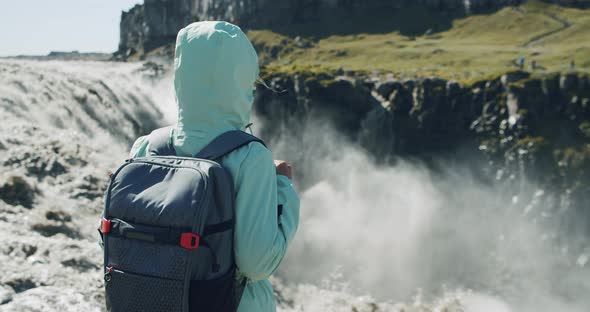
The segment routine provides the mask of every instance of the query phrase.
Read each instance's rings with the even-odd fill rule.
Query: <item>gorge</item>
[[[521,1],[463,0],[373,1],[341,0],[224,0],[147,0],[121,16],[121,44],[113,62],[0,59],[0,262],[8,273],[0,275],[0,311],[104,311],[102,259],[96,227],[109,174],[124,160],[134,139],[160,126],[174,124],[176,111],[171,72],[174,36],[180,27],[197,20],[224,19],[244,25],[260,56],[262,82],[256,85],[252,131],[267,142],[275,157],[293,162],[302,203],[300,231],[272,282],[279,312],[311,311],[484,312],[586,312],[589,306],[590,210],[590,22],[586,0]],[[518,57],[527,58],[519,67]]]

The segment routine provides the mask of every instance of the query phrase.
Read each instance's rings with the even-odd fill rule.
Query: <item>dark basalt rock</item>
[[[86,272],[91,270],[95,270],[99,269],[99,265],[91,261],[86,257],[82,256],[76,256],[78,257],[73,257],[62,261],[61,264],[64,266],[73,268],[81,272]]]
[[[68,222],[72,221],[72,216],[68,213],[61,210],[50,210],[46,212],[45,216],[47,220],[51,220],[61,222]]]
[[[578,81],[578,77],[575,73],[572,73],[561,76],[560,83],[560,87],[562,91],[566,92],[573,91],[577,86]]]
[[[76,239],[80,238],[80,234],[78,230],[72,227],[66,222],[57,222],[48,220],[48,221],[40,223],[36,223],[31,226],[31,229],[36,232],[45,237],[50,237],[54,236],[58,234],[63,234],[68,237]]]
[[[30,289],[37,287],[37,285],[33,279],[20,277],[15,277],[4,282],[4,284],[10,286],[17,293],[23,292]]]
[[[8,204],[13,205],[21,205],[26,208],[32,208],[36,192],[35,188],[30,184],[24,178],[20,176],[9,176],[0,186],[0,199],[1,199]]]
[[[588,82],[588,77],[577,74],[552,75],[544,77],[531,77],[526,73],[518,72],[465,87],[456,82],[433,78],[400,81],[390,80],[381,82],[356,76],[346,77],[334,77],[327,75],[302,74],[293,76],[276,74],[271,78],[271,85],[285,91],[277,93],[260,86],[256,91],[255,110],[263,122],[262,136],[271,139],[282,132],[276,129],[290,129],[306,120],[319,120],[332,123],[338,131],[367,150],[378,160],[387,162],[401,156],[426,160],[444,157],[468,161],[475,152],[485,165],[474,168],[475,172],[482,172],[482,176],[494,177],[507,183],[517,183],[518,177],[538,183],[539,187],[550,189],[574,202],[578,208],[588,196],[583,194],[590,188],[590,118],[589,110],[590,92],[584,87]],[[467,150],[468,156],[460,155]]]
[[[402,83],[399,81],[395,79],[390,79],[392,80],[387,80],[379,83],[375,88],[378,94],[384,98],[387,99],[389,98],[391,94],[394,90],[398,90],[403,87]]]

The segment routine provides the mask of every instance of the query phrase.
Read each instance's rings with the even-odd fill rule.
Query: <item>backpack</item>
[[[149,135],[149,156],[126,160],[111,177],[99,230],[103,239],[104,253],[104,274],[107,312],[151,312],[236,311],[246,282],[245,278],[238,280],[233,248],[234,208],[235,193],[232,177],[217,161],[223,156],[240,147],[252,142],[264,144],[260,139],[241,131],[226,132],[215,139],[193,158],[176,156],[168,128],[157,129]]]

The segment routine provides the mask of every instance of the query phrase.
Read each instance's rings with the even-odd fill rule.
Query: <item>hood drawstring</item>
[[[245,126],[245,130],[249,130],[250,134],[254,135],[253,134],[253,132],[251,127],[253,126],[253,123],[250,123]]]

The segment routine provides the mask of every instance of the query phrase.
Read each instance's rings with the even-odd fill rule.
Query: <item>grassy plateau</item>
[[[386,73],[401,77],[414,77],[435,76],[468,84],[518,68],[518,58],[525,57],[525,69],[542,74],[552,72],[576,71],[586,73],[590,71],[590,10],[568,8],[532,0],[520,6],[508,7],[487,14],[465,15],[454,15],[450,13],[434,12],[417,7],[382,16],[377,12],[373,15],[338,23],[327,19],[314,24],[296,25],[288,29],[250,30],[248,34],[259,52],[265,71],[286,73],[304,71],[327,72],[340,70],[373,73]],[[532,69],[531,63],[534,59],[537,68]]]

